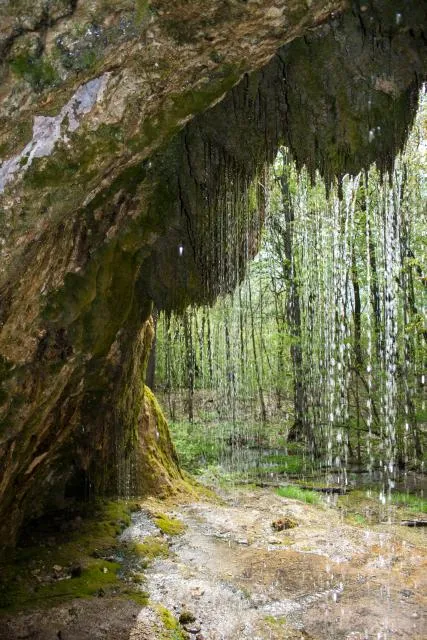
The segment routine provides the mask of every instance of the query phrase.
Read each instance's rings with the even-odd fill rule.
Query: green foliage
[[[321,499],[317,492],[302,489],[297,486],[289,485],[284,487],[280,487],[277,489],[277,493],[279,496],[297,500],[311,504],[321,504]]]
[[[346,466],[384,470],[384,456],[395,468],[420,469],[426,447],[426,412],[423,408],[426,320],[422,312],[427,303],[427,270],[423,174],[426,170],[425,135],[422,123],[427,103],[423,97],[417,122],[404,154],[396,160],[393,175],[383,175],[374,164],[366,174],[344,177],[340,184],[329,184],[296,167],[286,149],[281,149],[268,179],[263,175],[262,188],[268,191],[269,214],[258,254],[235,292],[221,297],[211,308],[188,308],[181,316],[162,316],[157,329],[157,379],[173,422],[172,431],[182,466],[191,471],[233,460],[234,470],[241,470],[243,457],[246,475],[289,474],[297,476],[323,466],[336,470]],[[255,182],[249,190],[249,205],[256,206],[260,185]],[[303,451],[285,451],[289,434],[302,446]],[[232,267],[228,256],[218,256],[226,270]]]
[[[401,506],[407,507],[409,511],[416,513],[427,513],[427,500],[419,496],[407,493],[397,492],[393,492],[391,495],[391,503]]]
[[[222,441],[213,434],[208,433],[187,421],[181,421],[177,422],[170,422],[169,426],[181,466],[188,471],[195,472],[202,466],[206,466],[219,462],[223,445]]]

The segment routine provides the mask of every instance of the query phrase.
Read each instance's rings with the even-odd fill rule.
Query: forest
[[[266,223],[259,237],[259,252],[245,273],[239,273],[236,291],[227,282],[231,266],[219,256],[223,294],[212,306],[190,307],[180,314],[159,314],[151,382],[164,403],[183,465],[191,471],[217,465],[241,478],[272,477],[307,474],[332,479],[342,487],[368,475],[389,498],[398,478],[425,469],[427,424],[426,393],[427,346],[426,127],[427,102],[423,94],[417,119],[405,149],[390,173],[382,174],[375,165],[357,175],[328,186],[320,175],[297,170],[286,148],[281,148],[272,168],[258,177],[240,211],[246,214],[237,243],[247,244],[254,221],[251,211],[258,211]],[[230,229],[233,222],[225,213],[214,236],[233,237]]]

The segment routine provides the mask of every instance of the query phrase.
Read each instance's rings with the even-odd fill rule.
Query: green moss
[[[194,115],[203,111],[221,94],[230,90],[238,81],[242,73],[241,68],[225,63],[215,71],[210,83],[200,88],[194,89],[174,95],[172,98],[174,106],[172,113],[179,118],[192,114]]]
[[[35,58],[26,54],[21,54],[10,61],[10,67],[14,73],[28,82],[36,92],[40,92],[47,88],[53,87],[57,85],[60,79],[56,70],[50,61],[43,58]]]
[[[358,513],[353,513],[355,514],[349,514],[346,519],[346,520],[349,524],[361,526],[368,524],[366,518],[362,515]]]
[[[85,598],[107,593],[116,593],[146,601],[143,594],[139,592],[134,593],[127,587],[123,590],[124,585],[118,574],[121,565],[110,558],[117,548],[117,536],[130,522],[130,507],[125,501],[101,502],[89,505],[90,513],[86,513],[77,529],[67,533],[55,532],[55,545],[47,545],[45,539],[50,537],[42,531],[35,539],[36,546],[27,546],[16,549],[14,557],[4,561],[0,568],[0,609],[3,613],[23,609],[34,606],[50,606],[56,602],[76,598]],[[72,567],[78,567],[77,571],[72,571]]]
[[[166,629],[171,630],[175,629],[177,627],[178,623],[176,619],[170,611],[166,608],[160,605],[157,605],[156,609],[162,621],[162,622]]]
[[[150,11],[150,4],[149,0],[136,0],[135,4],[136,6],[136,20],[137,24],[140,24],[144,19]]]
[[[284,617],[277,618],[271,615],[268,615],[264,617],[264,621],[271,627],[275,628],[279,628],[285,625],[286,625],[286,618]]]
[[[148,605],[149,600],[149,594],[143,591],[139,592],[128,590],[123,590],[123,597],[133,601],[137,604],[144,607]]]
[[[160,636],[161,640],[185,640],[186,636],[181,629],[179,623],[172,613],[168,609],[161,605],[156,605],[155,609],[162,623],[163,628],[163,632]]]
[[[144,539],[144,542],[134,543],[129,547],[131,551],[135,553],[142,558],[151,561],[157,557],[167,557],[169,554],[169,548],[166,542],[155,536],[149,536]]]
[[[173,536],[181,534],[186,530],[186,525],[178,519],[169,517],[164,514],[159,514],[154,518],[154,522],[159,529],[165,534]]]

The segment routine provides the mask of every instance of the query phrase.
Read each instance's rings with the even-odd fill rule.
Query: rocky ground
[[[145,607],[109,596],[87,600],[75,600],[42,612],[16,615],[0,619],[0,637],[9,640],[20,638],[75,640],[106,638],[110,640],[146,640],[190,638],[194,640],[284,640],[288,639],[347,640],[407,638],[420,640],[427,637],[427,557],[424,532],[385,524],[372,526],[347,524],[338,510],[325,504],[313,505],[277,496],[271,489],[244,488],[228,492],[221,501],[186,502],[167,512],[187,525],[184,532],[173,536],[162,535],[155,521],[156,504],[149,502],[133,515],[133,524],[122,533],[124,543],[143,544],[158,538],[169,542],[169,554],[161,553],[147,566],[141,588],[149,593],[149,604]]]

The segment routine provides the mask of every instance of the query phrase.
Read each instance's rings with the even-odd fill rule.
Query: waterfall
[[[313,178],[306,169],[298,169],[285,149],[281,149],[268,177],[265,172],[242,191],[238,174],[230,167],[221,181],[217,201],[222,204],[217,219],[211,209],[204,235],[206,262],[219,282],[219,297],[212,307],[188,309],[183,316],[164,317],[160,325],[158,377],[167,393],[170,417],[178,420],[187,414],[193,435],[203,433],[222,461],[231,459],[231,467],[252,466],[256,457],[254,451],[272,447],[281,452],[287,451],[286,437],[303,443],[310,468],[316,468],[345,486],[350,468],[366,469],[373,479],[382,476],[385,499],[393,487],[399,469],[420,466],[422,457],[422,423],[425,412],[426,318],[425,208],[425,184],[419,165],[426,166],[422,135],[417,143],[414,133],[404,154],[396,160],[393,172],[382,174],[374,165],[358,176],[347,175],[327,186],[319,174]],[[244,265],[248,262],[260,237],[259,252],[244,273]],[[189,383],[192,387],[193,415],[189,415]],[[265,218],[265,232],[260,231]]]

